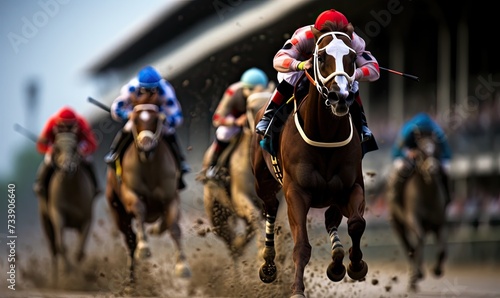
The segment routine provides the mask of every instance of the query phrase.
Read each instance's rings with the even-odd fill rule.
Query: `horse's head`
[[[148,159],[159,143],[162,133],[162,127],[165,119],[163,114],[159,112],[158,106],[153,104],[139,104],[134,107],[131,118],[133,125],[132,130],[136,147],[142,158]]]
[[[55,139],[54,144],[52,150],[52,161],[55,167],[63,172],[67,174],[73,174],[77,171],[81,156],[78,150],[78,141],[77,136],[75,132],[71,131],[72,132],[60,132],[55,135]]]
[[[423,174],[425,179],[431,179],[433,176],[440,175],[441,171],[441,165],[439,157],[439,147],[437,146],[436,137],[433,133],[428,133],[415,130],[413,133],[415,141],[416,148],[411,150],[415,151],[414,155],[416,163],[416,170]]]
[[[340,27],[331,22],[327,22],[322,30],[312,29],[316,39],[316,44],[314,52],[314,58],[313,65],[315,85],[318,91],[325,100],[325,104],[331,107],[332,113],[338,116],[343,116],[347,114],[354,99],[354,92],[357,87],[354,80],[356,53],[352,46],[351,37],[354,30],[351,24],[344,27]]]

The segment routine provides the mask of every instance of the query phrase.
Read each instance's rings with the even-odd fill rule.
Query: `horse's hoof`
[[[361,268],[359,269],[360,270],[354,271],[352,267],[352,263],[350,263],[347,269],[347,272],[350,278],[354,280],[359,280],[363,279],[366,275],[368,271],[368,266],[366,262],[362,260],[361,259],[360,264]]]
[[[345,276],[346,272],[346,269],[344,265],[340,263],[341,264],[335,265],[335,263],[333,262],[331,262],[328,267],[326,272],[329,279],[334,282],[338,282],[342,280]]]
[[[192,275],[191,270],[187,264],[188,263],[182,262],[178,262],[175,266],[175,275],[176,277],[185,278],[190,278]]]
[[[435,267],[433,271],[433,272],[436,278],[437,277],[441,277],[443,274],[443,270],[439,267]]]
[[[294,294],[289,298],[306,298],[306,297],[303,292],[297,292]]]
[[[146,259],[152,256],[151,251],[149,247],[146,243],[139,242],[139,243],[137,246],[137,248],[135,254],[135,258],[138,259]]]
[[[266,283],[270,283],[276,280],[277,276],[277,269],[275,265],[276,264],[264,263],[261,267],[259,271],[259,276],[262,282]]]

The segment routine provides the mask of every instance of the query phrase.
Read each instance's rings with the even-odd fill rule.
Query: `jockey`
[[[414,169],[414,150],[417,146],[415,139],[415,132],[432,133],[436,136],[437,140],[438,150],[442,167],[442,175],[445,188],[446,202],[446,206],[451,200],[448,182],[448,176],[452,154],[447,138],[442,128],[426,113],[418,113],[403,125],[395,142],[392,149],[393,167],[393,171],[388,182],[388,202],[401,202],[402,189],[406,180],[412,173]]]
[[[282,48],[274,55],[273,66],[279,72],[278,75],[279,84],[269,100],[263,116],[256,126],[256,132],[266,137],[270,122],[277,110],[285,104],[288,99],[292,97],[295,86],[303,74],[302,71],[310,69],[312,65],[311,59],[315,48],[315,39],[312,30],[314,28],[321,31],[324,25],[328,21],[346,26],[350,23],[341,12],[331,9],[323,12],[318,16],[314,24],[305,26],[297,29],[291,37],[287,40]],[[370,52],[365,50],[365,41],[357,34],[353,32],[352,41],[352,48],[357,52],[357,57],[356,62],[357,68],[354,75],[355,81],[376,81],[380,77],[378,62]],[[366,118],[363,108],[361,99],[358,92],[355,97],[358,104],[361,115],[362,128],[361,137],[363,143],[373,138],[372,132],[367,126]]]
[[[96,190],[96,195],[100,192],[95,171],[91,161],[91,155],[96,151],[97,147],[95,136],[86,120],[72,109],[68,107],[63,107],[48,119],[36,143],[37,149],[40,153],[45,154],[44,160],[40,165],[37,173],[37,177],[33,188],[36,194],[46,199],[49,180],[54,171],[52,164],[52,146],[54,142],[56,134],[60,132],[76,132],[79,144],[78,145],[79,151],[82,156],[82,165],[86,167],[90,174]]]
[[[111,108],[111,115],[113,119],[119,122],[128,122],[130,113],[132,112],[134,105],[146,99],[153,99],[159,102],[159,110],[166,115],[166,120],[163,126],[163,137],[172,150],[183,174],[187,173],[191,170],[182,153],[178,144],[175,128],[179,127],[183,122],[183,116],[180,104],[177,99],[175,92],[171,84],[164,79],[156,69],[150,66],[146,66],[139,71],[137,77],[133,78],[125,85],[121,89],[120,95],[113,102]],[[114,167],[116,161],[123,153],[133,140],[130,123],[125,125],[117,134],[112,143],[109,152],[104,159],[109,166]],[[180,189],[185,187],[182,177],[180,183]]]
[[[218,170],[216,166],[219,158],[234,137],[238,135],[241,131],[243,126],[247,125],[247,117],[246,112],[247,98],[253,93],[262,91],[268,86],[268,76],[261,70],[255,67],[247,70],[243,73],[239,81],[232,84],[226,89],[216,109],[212,119],[213,124],[216,128],[216,137],[213,144],[214,148],[212,158],[205,176],[208,178],[214,178]]]

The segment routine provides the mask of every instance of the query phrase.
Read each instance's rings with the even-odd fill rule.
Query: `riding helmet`
[[[240,81],[248,88],[253,88],[257,85],[261,85],[264,87],[266,87],[268,83],[268,78],[266,74],[260,69],[254,67],[247,70],[242,74]]]
[[[327,21],[331,21],[331,22],[340,24],[343,26],[347,26],[349,22],[348,21],[346,17],[340,12],[334,9],[330,9],[323,12],[318,16],[315,22],[314,26],[317,30],[321,30],[324,25]]]
[[[146,88],[152,88],[159,87],[162,77],[160,74],[154,67],[150,66],[145,67],[139,71],[138,75],[139,87]]]

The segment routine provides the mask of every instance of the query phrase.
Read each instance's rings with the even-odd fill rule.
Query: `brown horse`
[[[424,277],[422,268],[426,238],[427,234],[433,234],[436,238],[437,253],[435,265],[433,269],[434,276],[440,277],[443,273],[443,265],[447,255],[446,242],[447,237],[446,226],[446,198],[444,180],[442,174],[442,167],[438,158],[439,154],[436,143],[432,134],[421,133],[417,132],[415,136],[417,147],[413,150],[416,157],[413,171],[406,181],[403,187],[402,200],[393,200],[389,205],[391,220],[394,230],[408,256],[410,266],[409,279],[409,291],[417,291],[417,282]]]
[[[244,250],[254,237],[258,227],[258,223],[262,218],[262,205],[255,192],[253,174],[251,168],[251,141],[256,113],[265,103],[270,96],[270,92],[259,92],[249,96],[247,100],[247,118],[250,125],[243,128],[239,136],[234,138],[225,153],[220,159],[220,164],[228,164],[227,171],[227,178],[211,179],[206,179],[205,173],[213,153],[213,145],[206,150],[203,161],[203,170],[199,175],[197,179],[203,182],[204,186],[203,190],[205,211],[212,225],[214,233],[226,244],[231,253],[231,256],[235,259],[243,254]],[[244,235],[238,235],[238,221],[243,221]]]
[[[308,74],[311,82],[308,94],[296,108],[293,114],[286,122],[282,131],[276,156],[272,156],[260,148],[259,143],[262,137],[255,134],[253,164],[257,194],[264,201],[266,216],[266,241],[263,256],[265,262],[261,267],[259,272],[261,280],[266,283],[274,281],[277,275],[277,269],[275,264],[274,227],[279,204],[276,194],[282,187],[288,208],[288,218],[294,242],[293,257],[295,272],[292,288],[292,297],[304,297],[304,270],[310,259],[312,249],[308,239],[307,222],[307,215],[310,208],[327,208],[325,212],[325,227],[330,236],[332,244],[332,261],[327,269],[327,276],[333,281],[343,280],[346,270],[343,264],[344,250],[338,236],[337,229],[341,222],[343,216],[347,217],[348,232],[353,243],[349,251],[350,262],[347,271],[352,279],[359,280],[365,277],[368,269],[367,265],[362,259],[360,243],[366,225],[363,215],[365,207],[360,138],[351,120],[349,108],[355,98],[352,89],[356,55],[351,46],[352,26],[337,29],[333,23],[329,23],[329,32],[323,32],[313,29],[316,41],[313,65],[314,79]],[[260,110],[258,116],[262,116],[263,110]]]
[[[57,283],[58,273],[58,257],[62,258],[66,272],[71,271],[72,266],[67,255],[64,239],[64,231],[69,228],[78,230],[79,238],[77,246],[76,259],[79,263],[84,257],[84,252],[93,217],[93,205],[95,194],[95,186],[88,171],[84,166],[79,166],[82,158],[78,150],[77,134],[73,132],[62,132],[56,134],[52,151],[52,162],[55,169],[48,186],[48,195],[47,200],[41,197],[39,207],[43,228],[46,236],[49,242],[50,250],[52,254],[53,272],[53,280]]]
[[[153,104],[141,104],[135,106],[131,115],[132,131],[135,142],[126,149],[121,164],[116,173],[113,169],[108,169],[107,177],[108,181],[106,192],[107,199],[118,228],[124,234],[129,253],[129,260],[130,280],[134,281],[134,271],[135,259],[143,259],[151,256],[145,225],[149,223],[156,223],[150,232],[155,235],[159,235],[168,229],[177,247],[177,260],[175,270],[176,276],[189,277],[191,273],[184,254],[181,241],[180,214],[180,200],[178,190],[178,183],[180,171],[175,161],[174,156],[166,142],[162,141],[162,128],[164,116],[159,110],[158,106]],[[134,218],[137,225],[135,231],[132,222]]]

